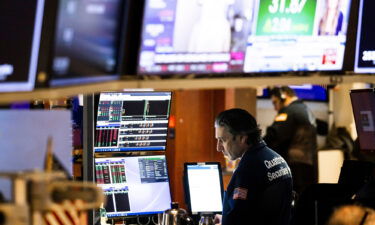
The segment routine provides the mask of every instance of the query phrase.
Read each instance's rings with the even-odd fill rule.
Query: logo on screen
[[[2,64],[4,65],[0,65],[0,80],[5,80],[7,76],[12,75],[14,70],[13,65],[7,64]]]
[[[323,54],[322,64],[325,65],[335,65],[337,60],[337,50],[335,49],[326,49]]]
[[[372,111],[360,111],[360,118],[361,124],[363,131],[368,132],[370,132],[375,131],[373,118],[372,113]]]

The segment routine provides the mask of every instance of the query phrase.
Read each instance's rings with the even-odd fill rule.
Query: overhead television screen
[[[201,73],[264,72],[338,70],[342,68],[350,6],[350,0],[206,0],[146,0],[143,22],[142,38],[140,50],[138,74]]]
[[[144,13],[138,72],[142,74],[175,73],[237,72],[241,72],[245,56],[244,56],[246,45],[246,34],[253,18],[252,11],[254,2],[250,1],[208,0],[146,0],[145,4]],[[242,16],[249,19],[244,21],[242,25],[240,20],[235,21],[236,16]],[[241,31],[235,33],[235,22],[240,27]]]
[[[137,216],[141,215],[161,213],[170,208],[171,202],[171,198],[167,168],[165,155],[152,155],[146,156],[100,158],[95,158],[95,164],[96,182],[103,190],[107,200],[105,206],[108,218],[118,217]]]
[[[97,113],[97,118],[95,134],[95,140],[94,151],[97,152],[136,151],[162,151],[166,149],[167,134],[171,100],[171,92],[109,92],[100,94]]]
[[[375,9],[375,2],[367,0],[361,0],[360,3],[358,25],[357,40],[356,47],[355,62],[355,66],[354,71],[360,73],[375,73],[375,42],[374,44],[375,36],[375,26],[373,22],[373,13]]]
[[[51,68],[51,86],[58,86],[103,81],[117,79],[119,76],[119,59],[122,27],[123,23],[124,4],[124,0],[85,0],[79,1],[61,0],[59,6],[55,35],[55,43]]]
[[[38,58],[42,27],[44,10],[44,0],[20,0],[16,1],[12,0],[0,0],[0,25],[1,23],[0,35],[1,39],[0,44],[0,92],[25,91],[31,91],[34,87],[35,79],[37,72]]]

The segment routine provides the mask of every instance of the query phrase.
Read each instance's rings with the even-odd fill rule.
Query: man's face
[[[230,133],[226,127],[222,126],[217,126],[219,127],[215,127],[215,136],[217,140],[217,151],[221,152],[227,157],[231,160],[235,160],[239,158],[240,158],[247,148],[248,147],[246,141],[247,141],[247,137],[243,135],[240,135],[234,136]]]
[[[280,109],[284,107],[284,105],[280,98],[273,96],[271,96],[271,100],[275,110],[278,112]]]

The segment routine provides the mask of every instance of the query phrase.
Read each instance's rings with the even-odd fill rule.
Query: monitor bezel
[[[216,214],[220,214],[223,212],[221,211],[217,211],[197,212],[193,212],[191,206],[190,191],[189,187],[188,166],[211,165],[216,165],[218,166],[219,178],[221,194],[221,202],[223,202],[224,196],[223,178],[223,174],[220,162],[215,162],[209,161],[211,162],[206,161],[208,162],[185,162],[184,165],[184,183],[185,201],[187,205],[188,209],[189,212],[193,215],[198,215],[203,213]]]

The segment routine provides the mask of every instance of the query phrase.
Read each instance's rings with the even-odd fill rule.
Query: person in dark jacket
[[[299,194],[308,186],[317,182],[317,141],[316,124],[315,119],[312,113],[302,101],[298,99],[294,91],[287,86],[273,88],[270,93],[272,102],[278,114],[276,116],[272,125],[268,127],[264,139],[268,146],[273,149],[283,157],[288,163],[292,171],[294,184],[294,190]]]
[[[261,139],[261,132],[254,117],[246,111],[242,109],[232,109],[221,112],[215,120],[215,134],[217,141],[217,151],[222,152],[225,156],[231,160],[241,159],[231,178],[224,196],[222,217],[218,216],[215,217],[215,222],[224,225],[240,225],[244,224],[261,225],[285,225],[289,224],[290,219],[292,196],[292,176],[288,165],[282,157],[267,146],[265,142]]]

